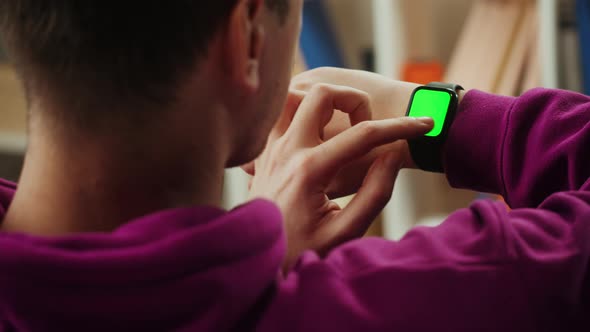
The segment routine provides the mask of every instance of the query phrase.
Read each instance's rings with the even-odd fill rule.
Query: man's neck
[[[125,142],[119,142],[115,139],[99,143],[77,140],[67,142],[63,140],[56,141],[41,135],[32,138],[17,192],[0,228],[5,231],[29,233],[39,235],[61,235],[79,232],[108,232],[134,218],[165,209],[201,205],[218,206],[221,200],[224,164],[224,156],[219,145],[208,142],[187,148],[176,146],[164,146],[162,138],[136,146],[127,146]]]

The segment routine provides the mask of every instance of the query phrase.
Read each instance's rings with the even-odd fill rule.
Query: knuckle
[[[298,158],[299,167],[300,166],[309,169],[314,165],[317,159],[314,154],[308,153],[301,153]]]
[[[272,150],[273,154],[283,156],[287,156],[292,153],[294,149],[294,145],[293,138],[291,135],[285,134],[284,136],[277,140],[277,142],[272,146]]]
[[[371,112],[371,96],[367,92],[359,90],[357,90],[356,93],[356,97],[358,101],[358,105],[357,108],[364,108],[368,109],[369,112]]]
[[[346,87],[341,91],[343,91],[345,95],[349,98],[349,100],[353,101],[356,106],[356,108],[370,108],[371,100],[370,94],[364,91],[353,88]]]
[[[325,83],[317,83],[312,87],[310,91],[311,93],[320,97],[326,97],[332,94],[334,90],[333,86]]]
[[[349,86],[348,90],[355,95],[356,98],[362,101],[364,101],[368,102],[370,99],[370,95],[368,92],[358,89],[350,87]]]
[[[300,174],[301,178],[306,179],[313,175],[316,168],[315,166],[317,162],[317,158],[314,154],[308,153],[299,153],[294,159],[293,165],[296,170],[296,173]]]
[[[361,137],[368,138],[374,137],[378,132],[379,129],[375,122],[369,121],[365,121],[356,125],[355,128]]]
[[[366,105],[369,105],[370,103],[371,98],[369,93],[361,90],[358,90],[358,95],[361,102]]]

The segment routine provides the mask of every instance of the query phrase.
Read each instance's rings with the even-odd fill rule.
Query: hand
[[[299,74],[293,78],[291,87],[298,90],[309,91],[314,85],[324,83],[349,86],[366,92],[369,96],[372,107],[373,120],[396,118],[405,116],[411,94],[418,84],[396,81],[383,76],[365,71],[326,67],[312,70]],[[400,140],[393,143],[380,147],[363,158],[356,161],[341,170],[330,185],[328,192],[330,197],[335,198],[355,193],[362,183],[368,169],[379,155],[390,151],[399,162],[402,168],[412,168],[416,167],[411,157],[406,140]],[[343,114],[336,114],[326,129],[326,140],[351,127]]]
[[[372,110],[372,120],[378,120],[396,118],[405,116],[407,106],[412,92],[418,85],[410,83],[395,81],[380,75],[363,71],[334,68],[318,68],[295,76],[292,81],[291,88],[297,90],[309,92],[317,85],[324,83],[352,87],[363,91],[367,94]],[[327,193],[330,198],[336,198],[356,193],[362,184],[369,168],[380,154],[391,152],[403,168],[415,168],[405,140],[400,140],[393,143],[381,146],[360,159],[349,164],[341,170],[328,187]],[[324,139],[328,140],[338,134],[350,128],[351,124],[346,113],[336,112],[326,128],[324,134]],[[254,175],[255,171],[254,162],[243,167],[249,174]],[[292,114],[295,101],[291,98],[290,104],[284,109]]]
[[[294,92],[289,97],[288,106],[271,132],[265,151],[255,162],[256,173],[251,182],[251,196],[267,198],[275,202],[282,211],[287,235],[288,249],[283,268],[289,268],[304,250],[314,250],[323,255],[332,248],[344,242],[361,236],[390,199],[395,179],[400,166],[400,160],[390,152],[376,158],[361,185],[357,195],[344,210],[327,198],[328,187],[338,172],[351,162],[363,157],[375,148],[400,140],[422,135],[431,130],[433,123],[431,119],[400,118],[375,121],[366,121],[371,119],[370,98],[367,93],[347,87],[317,84],[308,93]],[[331,119],[336,108],[347,114],[352,127],[326,141],[324,129]]]

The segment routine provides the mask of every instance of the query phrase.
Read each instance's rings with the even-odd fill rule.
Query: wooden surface
[[[11,67],[5,64],[0,64],[0,134],[9,134],[14,135],[21,134],[25,134],[26,126],[26,107],[19,81],[18,81],[14,72]]]
[[[461,82],[463,86],[469,89],[474,88],[490,92],[496,92],[498,86],[503,78],[504,70],[510,60],[513,44],[516,39],[515,37],[524,18],[526,2],[521,1],[483,0],[475,3],[464,27],[449,65],[445,80],[453,82]],[[511,87],[505,81],[501,85]]]
[[[494,89],[496,93],[503,95],[520,95],[519,86],[522,82],[522,78],[526,68],[526,63],[527,57],[532,51],[536,51],[535,44],[537,31],[536,22],[536,4],[533,2],[526,4],[526,6],[522,14],[522,19],[519,20],[517,30],[514,35],[511,50],[505,59],[505,65],[502,73],[500,73],[497,81],[497,85]]]

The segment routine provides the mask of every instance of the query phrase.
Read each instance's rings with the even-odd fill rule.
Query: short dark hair
[[[77,109],[71,116],[87,121],[94,121],[91,107],[100,103],[102,112],[114,105],[166,105],[174,100],[174,94],[185,73],[195,67],[195,59],[207,52],[208,43],[222,22],[227,19],[238,0],[170,0],[166,1],[62,0],[0,0],[0,34],[24,81],[27,92],[44,91],[69,107]],[[288,11],[288,0],[266,0],[267,7],[276,10],[283,21]]]

